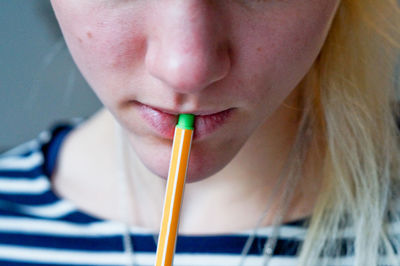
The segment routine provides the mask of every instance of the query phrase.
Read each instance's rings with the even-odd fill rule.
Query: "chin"
[[[226,165],[219,163],[216,161],[200,159],[191,152],[186,178],[186,183],[192,183],[201,181],[213,175],[223,168]],[[169,157],[155,159],[157,158],[153,157],[152,156],[152,160],[146,160],[146,158],[143,158],[142,162],[146,167],[149,170],[154,174],[163,179],[168,180],[169,163],[170,163]]]
[[[193,144],[190,155],[186,178],[186,183],[198,182],[210,177],[218,172],[226,166],[233,157],[235,155],[227,156],[225,152],[222,157],[221,154],[216,154],[212,157],[213,152],[207,151],[200,146],[194,145]],[[171,152],[170,146],[168,146],[164,149],[160,149],[158,146],[158,153],[149,153],[143,152],[143,149],[137,150],[137,154],[141,161],[147,169],[155,175],[163,179],[167,180],[169,168]]]
[[[211,177],[228,165],[238,152],[240,150],[242,142],[235,141],[231,138],[226,138],[221,141],[220,139],[213,141],[192,142],[186,178],[186,183],[192,183],[201,181]],[[157,138],[150,138],[149,136],[139,137],[130,137],[130,143],[137,156],[143,165],[153,174],[167,181],[171,154],[172,141],[168,140],[161,140]]]

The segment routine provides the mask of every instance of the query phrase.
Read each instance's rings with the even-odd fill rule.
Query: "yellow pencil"
[[[169,170],[165,197],[160,232],[158,242],[155,266],[171,266],[173,262],[173,258],[175,251],[176,240],[178,229],[179,217],[187,169],[193,133],[194,115],[190,114],[180,114],[179,116],[178,123],[175,128],[171,158]]]

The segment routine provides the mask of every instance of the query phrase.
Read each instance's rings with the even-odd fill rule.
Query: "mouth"
[[[139,102],[135,102],[135,106],[138,110],[142,117],[151,127],[157,134],[164,138],[173,140],[175,126],[177,123],[178,115],[182,113],[189,113],[195,115],[195,119],[193,141],[203,139],[223,126],[230,118],[235,108],[231,108],[223,110],[194,110],[181,112],[179,111],[155,107],[145,104]]]

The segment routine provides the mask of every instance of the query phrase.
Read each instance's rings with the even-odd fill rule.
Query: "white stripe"
[[[40,144],[38,139],[34,139],[19,145],[1,154],[0,157],[10,156],[14,156],[23,154],[33,150],[39,149],[38,148]]]
[[[50,131],[44,131],[40,132],[38,136],[38,140],[42,143],[44,143],[48,142],[51,138],[52,136]]]
[[[126,259],[123,253],[113,252],[96,252],[70,251],[51,249],[21,247],[0,245],[0,258],[18,261],[28,262],[53,263],[103,265],[126,265]],[[174,262],[174,266],[185,266],[189,265],[194,266],[229,266],[236,265],[239,261],[241,255],[216,255],[176,254]],[[295,266],[296,258],[292,257],[273,257],[270,261],[269,266]],[[140,265],[154,265],[155,259],[155,253],[134,253],[136,260]],[[244,265],[261,265],[262,257],[252,255],[247,257]]]
[[[237,265],[240,261],[240,254],[235,255],[215,254],[175,254],[173,265],[176,266],[206,266],[228,266]],[[296,265],[297,259],[296,257],[292,257],[274,256],[269,262],[268,266],[292,266]],[[149,265],[153,266],[155,262],[155,254],[135,253],[135,259],[138,264],[145,266]],[[262,265],[263,260],[262,256],[248,255],[245,260],[243,266],[249,266]]]
[[[279,238],[289,238],[301,240],[305,239],[307,232],[307,228],[302,227],[298,226],[286,226],[284,225],[280,227],[280,231]],[[396,221],[398,222],[393,222],[388,224],[388,233],[391,235],[400,234],[400,221]],[[344,228],[346,229],[341,230],[342,234],[340,234],[340,238],[354,238],[354,230],[350,227]],[[273,228],[269,227],[266,227],[258,229],[257,234],[259,236],[270,236],[272,232]],[[245,236],[251,234],[254,230],[245,230],[243,231],[226,233],[229,234],[241,235]]]
[[[22,193],[27,194],[39,194],[51,189],[50,183],[46,176],[40,176],[34,179],[28,178],[0,178],[0,193],[9,194],[18,194]]]
[[[185,255],[176,255],[176,259],[174,261],[174,265],[181,265],[202,266],[206,265],[215,266],[227,266],[238,265],[240,261],[240,254],[236,255],[209,255]],[[273,257],[269,262],[268,266],[294,266],[296,261],[296,257]],[[262,265],[263,260],[262,256],[248,255],[244,261],[244,265]]]
[[[34,248],[0,245],[0,258],[10,260],[26,262],[53,263],[103,265],[126,265],[127,261],[123,253],[113,252],[96,252],[70,251],[51,249]],[[228,266],[237,265],[241,255],[234,255],[208,254],[204,255],[194,254],[175,254],[174,266],[185,266],[189,265],[194,266]],[[298,258],[285,256],[273,256],[269,262],[268,266],[292,266],[297,265]],[[134,253],[136,261],[141,265],[145,266],[153,266],[155,262],[155,253]],[[262,265],[263,260],[262,256],[248,255],[244,263],[247,266]],[[354,257],[343,257],[335,260],[333,265],[349,266],[354,264]],[[383,257],[379,261],[381,265],[390,263],[387,257]]]
[[[76,211],[76,207],[71,203],[67,201],[58,201],[58,202],[46,205],[34,206],[21,205],[22,211],[32,215],[45,217],[50,218],[57,218],[62,217]]]
[[[283,225],[281,226],[280,227],[280,232],[279,237],[284,238],[290,238],[302,240],[304,239],[307,233],[307,228],[302,227],[298,226],[287,226]],[[269,226],[265,227],[262,227],[257,230],[257,234],[255,235],[262,237],[266,237],[271,236],[273,231],[273,227]],[[254,229],[248,229],[250,230],[245,230],[237,232],[238,233],[234,232],[226,233],[229,234],[241,235],[245,236],[248,235],[253,234]]]
[[[27,218],[15,218],[0,216],[0,231],[11,232],[19,232],[35,234],[41,234],[65,236],[108,236],[120,234],[125,230],[126,225],[121,223],[112,221],[98,222],[87,224],[76,224],[67,222],[46,220],[42,220]],[[137,235],[147,235],[156,233],[152,230],[135,226],[130,226],[130,233]]]
[[[103,265],[126,265],[126,260],[124,253],[112,252],[97,252],[71,251],[52,249],[34,248],[10,246],[0,245],[0,258],[18,261],[28,262],[53,263]],[[228,266],[237,265],[240,259],[240,255],[223,255],[219,254],[213,255],[208,254],[204,255],[192,254],[175,254],[174,266],[185,266],[189,265],[194,266]],[[297,260],[295,257],[282,257],[274,256],[269,262],[268,266],[294,266]],[[139,265],[154,265],[155,261],[155,253],[134,253],[135,258]],[[247,255],[244,265],[261,265],[262,261],[262,256]],[[343,262],[350,262],[351,258],[343,259]]]
[[[175,254],[173,265],[176,266],[189,266],[187,265],[196,266],[227,266],[238,265],[240,258],[240,254],[231,255],[219,254]],[[294,266],[298,264],[298,257],[294,256],[274,256],[269,260],[268,266]],[[153,266],[155,262],[155,254],[143,253],[134,253],[137,263],[144,266],[146,265]],[[260,255],[247,255],[243,265],[248,266],[254,266],[263,265],[263,257]],[[346,256],[348,257],[337,258],[329,265],[352,266],[354,265],[354,256]],[[380,265],[389,265],[389,258],[386,256],[379,259]]]
[[[0,245],[0,258],[18,261],[29,262],[52,263],[78,264],[103,265],[125,265],[126,259],[123,253],[113,252],[95,252],[73,251],[69,251],[45,248],[34,248],[11,246]]]
[[[347,226],[346,228],[339,230],[338,238],[354,238],[355,235],[354,228],[350,227],[352,226]],[[389,224],[388,227],[389,232],[391,232],[391,230],[395,230],[396,228],[396,225],[393,225]],[[398,229],[396,230],[397,232],[398,230]]]
[[[68,223],[60,221],[51,221],[23,218],[6,217],[2,216],[0,219],[0,231],[13,231],[18,232],[48,234],[77,236],[81,235],[85,236],[106,235],[104,236],[118,234],[122,232],[121,230],[125,230],[123,225],[117,222],[109,221],[92,223],[83,225]],[[143,235],[154,234],[155,232],[151,229],[134,226],[130,226],[130,234],[139,234]],[[282,227],[280,233],[279,238],[290,238],[300,240],[304,240],[304,237],[293,237],[293,234],[285,232],[292,229],[289,227]],[[249,231],[247,235],[243,233],[239,234],[235,233],[235,232],[223,234],[214,234],[211,236],[238,235],[247,236],[253,231]],[[194,237],[199,235],[179,234],[181,236]],[[269,234],[256,234],[259,236],[269,236],[271,229],[269,229]]]
[[[8,157],[4,157],[0,159],[0,169],[3,170],[27,170],[31,169],[36,166],[43,163],[43,154],[38,151],[26,157],[16,156]]]
[[[110,236],[120,234],[124,228],[123,224],[111,222],[101,222],[82,225],[59,221],[40,220],[28,218],[5,218],[0,217],[0,231],[8,232],[12,232],[47,235],[68,236],[80,236],[84,237],[99,236]]]

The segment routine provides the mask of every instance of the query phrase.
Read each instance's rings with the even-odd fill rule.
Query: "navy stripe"
[[[0,233],[0,243],[7,245],[15,245],[28,247],[30,246],[35,247],[72,250],[112,252],[123,251],[122,239],[120,235],[116,236],[96,237],[60,236],[52,236],[32,234],[14,233]],[[183,254],[187,253],[210,254],[231,254],[229,255],[241,254],[243,248],[248,237],[247,236],[239,237],[230,236],[222,237],[198,237],[178,236],[177,242],[176,253]],[[152,253],[156,251],[156,248],[153,236],[147,235],[133,235],[132,238],[135,252],[148,252]],[[291,240],[279,239],[275,250],[274,255],[287,256],[295,256],[300,243],[298,240]],[[256,237],[249,251],[248,255],[261,255],[263,251],[263,247],[268,238]]]
[[[31,168],[32,169],[22,170],[1,170],[0,168],[0,180],[1,178],[1,177],[5,177],[10,178],[10,177],[17,178],[34,178],[40,175],[44,175],[43,166],[41,165],[36,165]]]
[[[290,222],[284,223],[282,224],[286,226],[301,227],[308,227],[308,226],[310,222],[311,218],[310,216],[306,216],[308,217],[298,219]]]
[[[14,233],[0,233],[0,243],[7,245],[14,245],[28,247],[50,248],[54,249],[58,249],[87,251],[91,251],[114,252],[123,250],[123,246],[121,236],[91,237],[58,236],[36,235],[32,234]]]
[[[45,217],[47,218],[42,217],[38,217],[33,215],[31,215],[24,213],[21,212],[21,208],[19,205],[13,204],[8,204],[6,205],[0,204],[0,217],[18,218],[19,217],[29,218],[33,218],[41,220],[56,220]]]
[[[29,194],[0,194],[0,200],[5,200],[10,201],[17,204],[32,205],[36,206],[40,205],[49,204],[59,201],[59,198],[51,191],[48,190],[43,193],[39,194],[33,194],[35,195]]]
[[[0,201],[0,217],[10,216],[21,217],[34,217],[26,214],[22,214],[21,212],[21,208],[19,205],[10,203],[11,202],[4,202]]]
[[[16,156],[24,158],[28,157],[33,154],[33,153],[37,151],[38,150],[33,147],[28,147],[24,148],[27,150],[23,151],[20,151],[22,152],[14,155],[9,155],[12,156]],[[1,159],[6,157],[5,154],[0,154],[0,159]],[[40,143],[36,143],[38,144],[35,146],[39,147]],[[6,154],[9,151],[5,151]],[[24,145],[23,143],[22,145]]]
[[[52,132],[52,137],[51,141],[43,145],[41,149],[44,155],[45,159],[44,165],[43,170],[44,168],[44,172],[47,176],[51,177],[56,166],[59,151],[65,137],[71,132],[74,127],[71,125],[60,125],[62,126],[57,126],[51,130]]]
[[[24,153],[20,154],[18,154],[18,158],[19,157],[25,158],[28,157],[39,150],[35,149],[31,149],[33,150],[29,150]]]
[[[103,220],[86,214],[78,211],[74,212],[73,212],[65,216],[58,220],[67,221],[77,224],[86,224],[103,221]]]
[[[198,237],[178,236],[176,247],[176,253],[198,253],[221,254],[241,254],[244,246],[249,236],[217,236],[203,237],[205,236]],[[292,256],[296,255],[297,250],[301,243],[299,240],[278,238],[276,249],[275,248],[274,255],[287,256]],[[267,237],[256,237],[249,250],[248,255],[260,255],[262,254],[265,243],[268,239]]]

